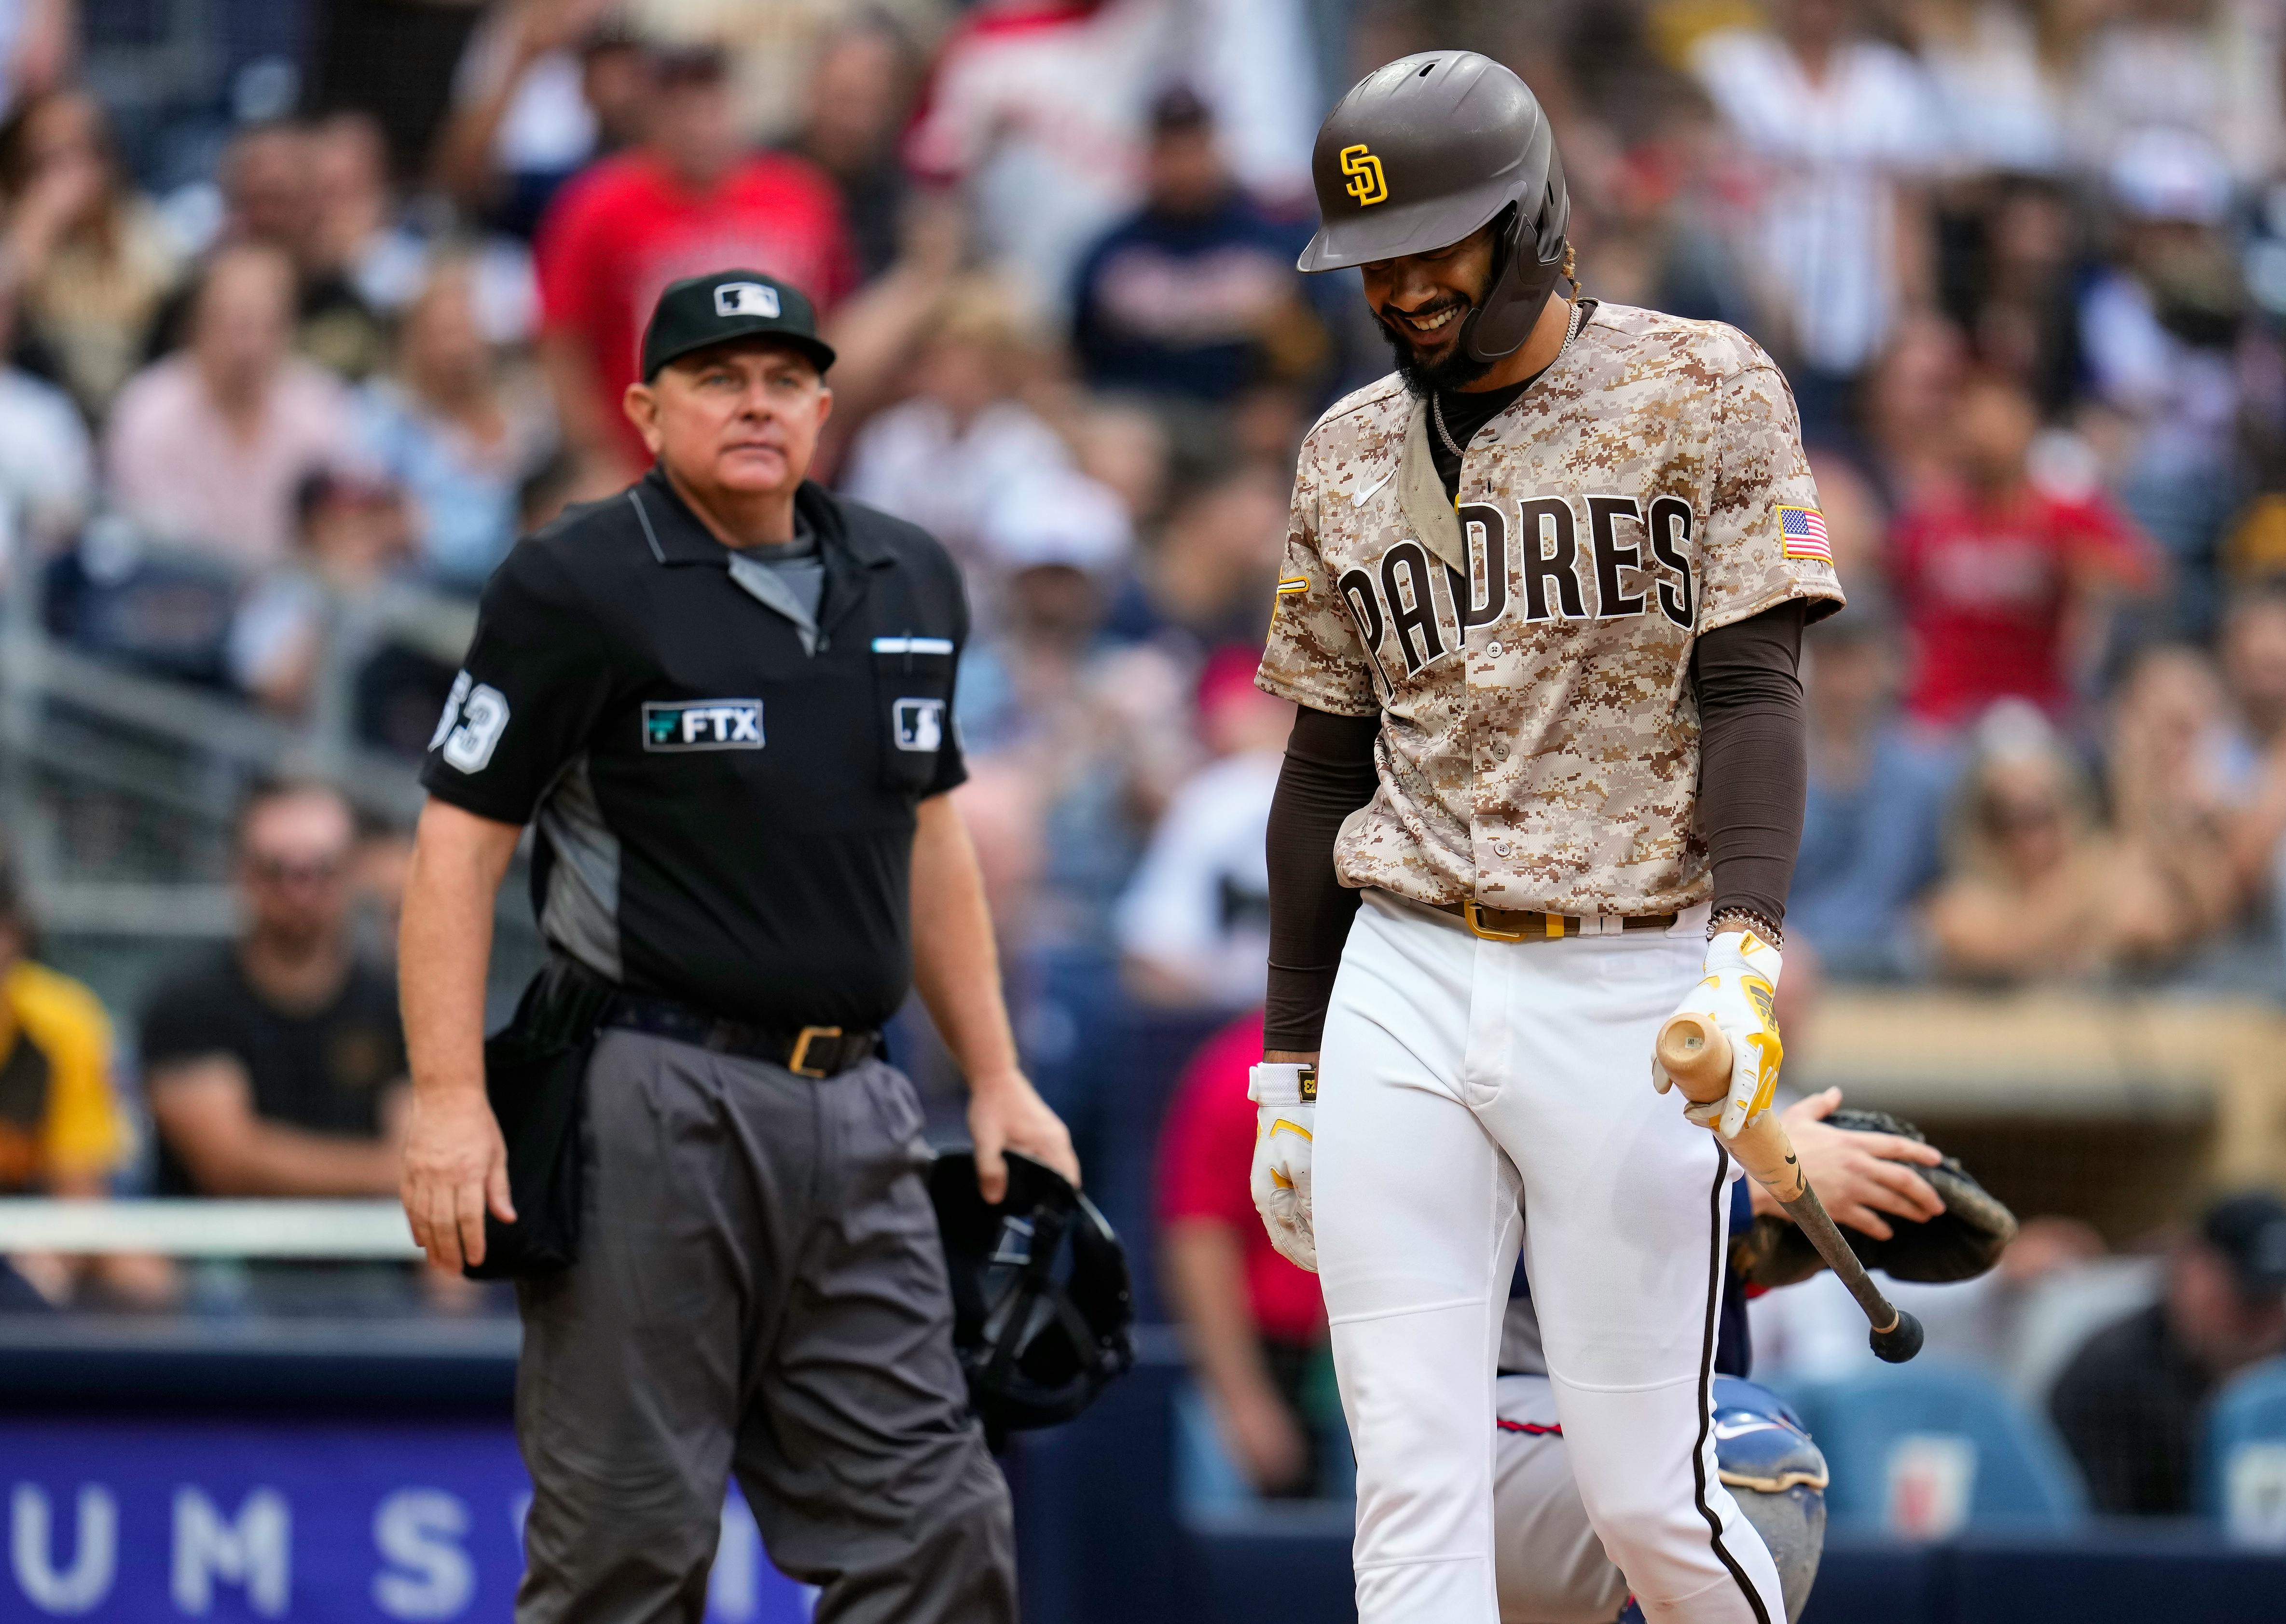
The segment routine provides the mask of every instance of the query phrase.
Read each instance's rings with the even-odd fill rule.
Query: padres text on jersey
[[[1336,403],[1305,441],[1273,620],[1258,681],[1265,690],[1327,713],[1383,715],[1376,799],[1346,825],[1335,857],[1344,880],[1438,903],[1461,902],[1569,914],[1675,912],[1707,898],[1709,862],[1695,825],[1699,723],[1688,678],[1693,637],[1795,598],[1812,600],[1812,619],[1843,601],[1819,522],[1813,548],[1782,515],[1817,511],[1791,393],[1770,357],[1736,328],[1604,303],[1550,369],[1467,447],[1456,503],[1447,507],[1429,459],[1425,407],[1392,375]]]

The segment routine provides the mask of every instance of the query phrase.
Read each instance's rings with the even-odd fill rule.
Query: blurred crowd
[[[1314,5],[1301,0],[1001,0],[725,6],[701,0],[497,0],[392,35],[375,7],[308,0],[309,64],[298,96],[247,68],[195,173],[161,139],[133,163],[75,67],[101,51],[68,0],[22,1],[0,148],[0,503],[35,565],[49,629],[97,653],[306,719],[335,691],[365,743],[417,752],[452,672],[403,614],[472,596],[516,537],[632,477],[642,452],[619,408],[642,311],[674,275],[745,262],[810,288],[841,354],[827,476],[853,494],[929,526],[963,561],[982,627],[958,702],[978,773],[968,797],[1044,1049],[1107,999],[1239,1010],[1259,990],[1262,877],[1256,841],[1281,720],[1242,680],[1275,573],[1295,445],[1319,409],[1386,365],[1349,278],[1297,275],[1315,116],[1355,71],[1412,48],[1465,43],[1516,63],[1549,106],[1565,152],[1587,292],[1742,325],[1780,358],[1794,384],[1852,610],[1812,639],[1813,799],[1793,925],[1833,974],[2008,983],[2084,976],[2286,987],[2278,936],[2286,729],[2286,10],[2268,0],[1851,0]]]
[[[1243,1202],[1242,1072],[1267,950],[1263,830],[1291,709],[1253,687],[1300,437],[1327,404],[1389,367],[1351,274],[1304,280],[1311,138],[1331,99],[1367,68],[1413,50],[1466,44],[1514,65],[1549,106],[1565,160],[1586,294],[1745,327],[1792,379],[1850,609],[1809,635],[1811,805],[1788,921],[1789,978],[2018,986],[2058,981],[2286,992],[2286,0],[495,0],[406,8],[353,0],[265,0],[261,15],[308,49],[252,61],[172,124],[100,95],[106,0],[0,0],[0,534],[49,634],[100,658],[311,726],[327,709],[376,750],[421,752],[453,673],[412,621],[453,627],[517,538],[632,478],[643,455],[619,406],[651,299],[676,276],[751,265],[808,288],[840,357],[822,477],[938,534],[966,570],[978,629],[956,698],[974,779],[960,793],[986,866],[1029,1062],[1129,1211],[1163,1215],[1166,1301],[1189,1324],[1226,1449],[1257,1487],[1325,1486],[1322,1310],[1269,1257]],[[122,1021],[140,1068],[114,1067],[101,1006],[33,961],[37,931],[12,895],[0,912],[9,1056],[0,1066],[0,1188],[91,1194],[136,1158],[114,1076],[140,1070],[154,1186],[169,1194],[390,1194],[405,1073],[383,931],[403,848],[320,783],[258,791],[234,832],[244,933],[181,966]],[[1174,1107],[1159,1186],[1090,1059],[1139,1029],[1177,1032],[1167,1076],[1212,1032]],[[0,1289],[169,1302],[185,1288],[155,1259],[27,1259]],[[2258,1325],[2229,1345],[2277,1352],[2286,1263],[2258,1267]],[[2237,1265],[2245,1221],[2173,1254]]]

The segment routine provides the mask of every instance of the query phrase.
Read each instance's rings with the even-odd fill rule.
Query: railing
[[[355,688],[361,664],[384,642],[414,648],[448,665],[458,662],[474,627],[474,604],[396,583],[367,595],[330,596],[319,669],[304,716],[282,718],[230,696],[98,658],[51,635],[43,623],[39,583],[44,558],[17,532],[7,547],[9,589],[0,611],[0,824],[35,913],[47,930],[67,935],[176,937],[223,935],[233,927],[233,897],[222,883],[231,814],[246,783],[264,773],[318,776],[339,785],[359,812],[387,825],[408,826],[422,804],[414,761],[362,743],[356,735]],[[150,827],[166,834],[169,849],[149,860],[73,863],[66,851],[74,797],[86,793],[134,808]],[[531,930],[514,884],[503,888],[502,923],[516,936]],[[170,549],[137,537],[128,543],[141,557],[166,561]]]
[[[28,1252],[80,1255],[147,1254],[185,1258],[211,1257],[352,1261],[412,1261],[421,1257],[400,1203],[389,1200],[79,1200],[0,1198],[0,1256]]]

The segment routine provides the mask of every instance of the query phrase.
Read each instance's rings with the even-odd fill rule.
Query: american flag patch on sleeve
[[[1781,523],[1782,556],[1790,558],[1815,559],[1831,564],[1833,558],[1825,524],[1821,513],[1812,508],[1781,504],[1778,509]]]

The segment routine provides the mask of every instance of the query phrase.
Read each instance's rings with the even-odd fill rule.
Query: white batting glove
[[[1783,1055],[1782,1043],[1771,1010],[1781,968],[1781,951],[1750,930],[1725,930],[1707,945],[1701,981],[1681,1003],[1676,1012],[1708,1014],[1730,1041],[1733,1074],[1726,1097],[1686,1107],[1685,1116],[1699,1125],[1715,1130],[1725,1139],[1735,1139],[1748,1122],[1770,1107]],[[1673,1082],[1654,1055],[1651,1076],[1656,1090],[1664,1094]]]
[[[1249,1176],[1250,1193],[1271,1240],[1279,1253],[1300,1267],[1315,1273],[1317,1266],[1312,1217],[1312,1162],[1316,1092],[1316,1068],[1310,1064],[1267,1062],[1251,1068],[1248,1097],[1257,1104],[1257,1132]]]

